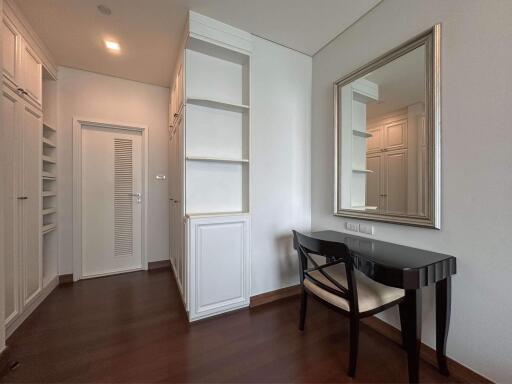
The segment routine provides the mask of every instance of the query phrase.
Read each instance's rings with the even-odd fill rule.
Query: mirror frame
[[[441,51],[440,42],[441,24],[436,24],[431,28],[345,76],[334,83],[334,121],[335,165],[334,190],[334,215],[344,217],[431,228],[440,229],[441,225],[441,107],[440,59]],[[341,158],[339,154],[341,146],[341,137],[338,124],[341,120],[341,108],[339,108],[341,95],[340,89],[345,85],[385,65],[425,44],[426,60],[426,83],[425,115],[428,143],[429,143],[428,188],[430,192],[426,204],[426,216],[415,215],[383,214],[341,208],[341,197],[339,187],[341,179]]]

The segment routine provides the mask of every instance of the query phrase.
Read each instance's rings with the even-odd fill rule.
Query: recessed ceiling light
[[[112,51],[116,52],[120,52],[121,48],[119,43],[111,40],[105,40],[105,44],[106,48]]]
[[[102,14],[107,16],[111,15],[112,12],[110,8],[105,5],[101,4],[97,6],[98,11]]]

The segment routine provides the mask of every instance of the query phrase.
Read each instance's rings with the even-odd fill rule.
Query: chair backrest
[[[353,259],[347,246],[343,243],[320,240],[293,230],[294,240],[294,246],[298,253],[301,285],[306,277],[317,286],[345,299],[349,302],[350,311],[357,313],[358,311],[357,286],[354,271]],[[311,256],[312,254],[325,257],[326,264],[330,264],[343,263],[345,268],[347,281],[347,287],[342,286],[327,273],[321,269],[318,270],[338,289],[334,289],[313,278],[308,275],[308,269],[312,268],[307,266],[311,263],[313,268],[321,267]]]

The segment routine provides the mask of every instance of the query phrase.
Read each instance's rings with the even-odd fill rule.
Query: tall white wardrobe
[[[180,56],[176,64],[174,80],[171,86],[169,143],[170,194],[169,203],[171,219],[170,226],[170,251],[172,265],[190,321],[196,320],[249,305],[250,291],[250,82],[251,34],[190,11]]]
[[[2,114],[1,134],[2,146],[2,182],[7,190],[3,217],[6,222],[3,249],[5,257],[5,319],[6,335],[9,336],[58,283],[57,268],[57,239],[56,224],[57,220],[56,183],[57,156],[56,151],[56,108],[57,100],[54,69],[44,65],[39,48],[16,13],[11,2],[4,1],[2,16]]]

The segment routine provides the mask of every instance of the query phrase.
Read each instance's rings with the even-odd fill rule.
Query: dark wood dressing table
[[[419,354],[421,342],[422,303],[421,288],[432,284],[436,284],[436,347],[439,370],[445,375],[449,375],[445,353],[449,326],[451,305],[451,276],[456,273],[456,258],[448,255],[351,235],[334,231],[313,232],[311,236],[317,239],[343,243],[347,245],[354,260],[354,267],[370,278],[385,285],[405,289],[405,300],[400,306],[400,318],[402,330],[403,344],[408,356],[409,382],[414,383],[419,381]]]

